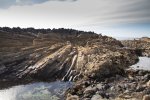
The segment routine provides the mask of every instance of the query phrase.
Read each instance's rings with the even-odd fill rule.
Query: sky
[[[97,33],[102,33],[103,35],[107,35],[115,37],[138,37],[149,36],[150,38],[150,0],[0,0],[0,27],[5,27],[3,26],[12,27],[20,27],[24,28],[28,27],[41,28],[70,28],[87,31],[93,31]]]

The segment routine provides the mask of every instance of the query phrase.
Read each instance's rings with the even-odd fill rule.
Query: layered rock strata
[[[115,74],[123,74],[125,68],[137,62],[138,58],[132,50],[125,49],[120,41],[116,40],[116,39],[91,32],[86,32],[69,29],[52,29],[54,30],[48,29],[36,29],[30,28],[26,29],[14,28],[13,29],[7,28],[0,28],[0,80],[3,81],[31,80],[41,80],[45,81],[54,80],[75,81],[82,79],[101,79],[102,77],[106,77]]]

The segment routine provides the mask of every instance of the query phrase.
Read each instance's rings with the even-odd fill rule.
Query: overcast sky
[[[104,34],[116,37],[133,37],[150,36],[150,0],[0,0],[0,25],[1,27],[5,26],[14,27],[24,27],[45,28],[71,28],[83,30],[88,31],[95,31],[95,32]]]

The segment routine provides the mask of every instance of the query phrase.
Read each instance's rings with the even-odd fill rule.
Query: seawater
[[[0,90],[0,100],[63,100],[64,98],[64,94],[67,89],[71,87],[72,87],[73,84],[70,82],[64,82],[59,81],[55,82],[47,83],[43,82],[31,83],[26,85],[22,85],[14,86],[10,88],[2,90]]]
[[[150,70],[150,58],[148,57],[139,57],[139,62],[134,65],[131,66],[131,68],[136,69],[149,70]]]

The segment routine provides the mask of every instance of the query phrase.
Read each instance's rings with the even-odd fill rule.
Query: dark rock
[[[150,94],[150,87],[149,87],[145,88],[146,89],[142,92],[145,94]]]
[[[139,92],[144,91],[145,87],[141,86],[137,86],[136,91],[137,92]]]
[[[105,84],[103,88],[105,89],[103,90],[106,90],[110,88],[110,85],[109,84]]]
[[[139,66],[136,67],[139,68]]]
[[[146,74],[146,76],[145,74],[143,78],[145,81],[146,82],[150,80],[150,74]]]
[[[103,99],[104,98],[109,99],[109,94],[105,93],[104,91],[100,91],[99,93]]]

